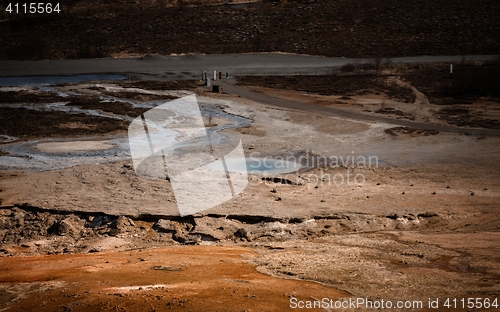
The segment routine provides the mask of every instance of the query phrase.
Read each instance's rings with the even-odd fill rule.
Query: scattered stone
[[[387,215],[386,217],[393,220],[396,220],[400,217],[396,214],[391,214],[393,215]]]
[[[151,269],[154,270],[171,271],[175,272],[176,271],[182,271],[183,269],[178,267],[164,266],[159,265],[157,266],[152,266]]]
[[[283,200],[282,199],[281,197],[278,197],[274,200],[279,201]]]
[[[123,216],[121,216],[111,224],[112,229],[110,231],[110,235],[115,235],[115,236],[122,233],[129,232],[133,229],[130,228],[135,226],[135,224],[130,218]]]
[[[428,218],[438,216],[436,213],[429,212],[425,212],[425,213],[418,214],[417,216],[423,218]]]
[[[75,216],[71,216],[61,221],[57,224],[56,223],[54,231],[56,235],[62,236],[79,236],[80,233],[84,226],[85,222],[85,221]]]
[[[436,192],[432,192],[432,195],[436,195]]]
[[[70,215],[45,212],[33,212],[20,209],[3,209],[0,216],[0,222],[4,228],[0,228],[0,234],[4,233],[4,242],[14,243],[18,246],[35,246],[41,242],[42,237],[53,235],[65,236],[64,240],[45,240],[41,247],[36,248],[40,253],[56,249],[58,253],[93,252],[99,252],[104,250],[102,246],[90,243],[94,239],[102,239],[124,231],[133,232],[123,237],[123,239],[135,237],[154,240],[150,233],[144,233],[152,227],[158,233],[156,238],[165,243],[194,244],[240,239],[259,242],[282,241],[298,238],[311,238],[338,233],[344,233],[368,230],[385,229],[407,229],[417,226],[441,222],[438,218],[419,223],[425,218],[429,218],[437,215],[433,213],[425,213],[417,215],[390,215],[386,216],[364,215],[352,213],[338,213],[295,218],[289,218],[281,219],[251,215],[245,216],[230,216],[212,215],[177,218],[173,220],[161,219],[153,223],[151,220],[141,222],[137,225],[129,218],[124,216],[120,217],[104,215],[94,217],[87,215]],[[325,199],[320,199],[321,203],[326,203]],[[119,244],[114,247],[119,248],[123,246]],[[282,199],[275,196],[276,201]],[[20,220],[15,218],[25,216]],[[84,244],[88,238],[89,244]],[[141,232],[140,227],[146,229]]]
[[[295,183],[288,179],[276,177],[264,177],[260,180],[270,182],[277,183],[283,184],[290,185],[296,184]]]
[[[251,240],[246,229],[244,228],[239,228],[234,234],[235,237],[243,238],[247,240],[247,241],[251,241]]]
[[[203,218],[195,218],[195,228],[189,233],[195,235],[199,235],[201,240],[208,241],[217,241],[232,237],[238,226],[234,221],[223,218],[201,217]]]
[[[176,224],[172,221],[168,220],[160,219],[153,225],[153,229],[159,232],[166,232],[164,233],[172,232],[176,232]]]
[[[274,187],[271,191],[271,193],[277,193],[277,189],[275,188]]]
[[[106,215],[104,216],[98,216],[92,219],[90,223],[89,222],[88,227],[93,228],[99,228],[104,227],[110,224],[114,221],[116,217]]]

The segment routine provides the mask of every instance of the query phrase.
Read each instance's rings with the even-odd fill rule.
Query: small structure
[[[217,93],[221,93],[222,91],[222,87],[218,85],[213,85],[212,88],[212,92]]]

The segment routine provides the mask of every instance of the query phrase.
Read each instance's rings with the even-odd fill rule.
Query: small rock
[[[248,240],[249,241],[251,240],[249,239],[247,230],[244,228],[239,228],[234,235],[237,237],[244,238]]]
[[[59,222],[56,227],[56,234],[62,236],[74,234],[78,231],[77,230],[75,224],[73,223],[71,219],[67,218]]]
[[[119,216],[116,220],[112,222],[110,232],[109,230],[109,235],[114,236],[127,232],[129,232],[133,229],[130,228],[135,225],[132,220],[127,217],[123,216]]]
[[[174,232],[176,231],[176,227],[174,223],[172,221],[168,220],[160,219],[153,225],[153,229],[154,229],[159,232]]]
[[[125,231],[128,227],[135,226],[135,223],[129,218],[124,216],[120,216],[115,222],[114,226],[115,225],[117,229]]]
[[[275,188],[274,187],[271,191],[271,193],[277,193],[277,189]]]

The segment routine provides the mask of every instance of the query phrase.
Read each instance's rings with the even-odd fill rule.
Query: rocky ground
[[[129,311],[184,309],[194,311],[217,311],[222,304],[229,311],[272,311],[289,309],[292,297],[304,300],[351,298],[369,298],[373,300],[422,300],[424,312],[429,298],[483,298],[498,299],[500,290],[498,197],[500,193],[498,158],[500,154],[498,136],[438,132],[399,126],[395,124],[343,118],[330,114],[272,106],[229,94],[213,94],[195,83],[189,87],[203,105],[212,101],[223,112],[253,121],[245,126],[224,130],[226,134],[240,136],[247,157],[295,157],[304,165],[304,169],[287,174],[250,174],[248,187],[232,200],[199,214],[179,218],[170,181],[136,176],[129,158],[120,156],[119,139],[125,128],[89,137],[72,132],[62,139],[27,132],[17,140],[12,129],[3,125],[0,194],[0,234],[1,240],[0,305],[8,311],[43,309],[50,311],[86,311],[90,309]],[[310,106],[338,107],[355,113],[407,119],[403,116],[375,111],[383,106],[413,114],[413,120],[447,126],[455,124],[436,113],[443,104],[438,102],[413,79],[399,75],[397,84],[356,72],[363,86],[342,91],[342,77],[325,77],[339,81],[333,90],[313,90],[308,77],[290,78],[284,84],[275,77],[270,77],[280,88],[265,88],[250,80],[246,80],[247,88],[278,98],[291,99]],[[59,86],[58,91],[77,93],[103,115],[94,118],[104,120],[120,117],[127,121],[134,104],[155,101],[162,95],[171,98],[183,95],[167,90],[167,86],[140,82],[122,85],[109,83]],[[495,119],[498,103],[494,96],[482,95],[465,103],[478,118]],[[23,169],[23,164],[37,164],[40,159],[54,168],[41,170],[34,167]],[[235,122],[221,115],[205,122],[209,125]],[[10,94],[8,105],[34,101]],[[113,102],[96,101],[100,96],[117,96]],[[31,97],[41,91],[29,87],[24,94]],[[45,94],[39,98],[51,102],[57,94]],[[287,90],[288,83],[304,86],[299,90]],[[48,160],[57,158],[65,166],[57,167]],[[80,157],[76,166],[67,160]],[[353,73],[345,81],[357,81]],[[120,102],[126,110],[119,112]]]

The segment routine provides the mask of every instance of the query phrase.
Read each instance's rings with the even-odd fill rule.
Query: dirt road
[[[397,125],[419,129],[434,130],[442,132],[457,133],[479,135],[500,136],[500,130],[488,129],[482,129],[462,128],[436,124],[424,123],[401,119],[387,118],[387,117],[365,114],[344,110],[334,107],[328,107],[317,105],[312,105],[291,100],[274,97],[261,93],[251,91],[243,87],[234,85],[231,80],[216,81],[217,84],[222,86],[225,92],[245,98],[254,101],[278,107],[287,108],[324,114],[324,113],[354,120],[359,120]]]
[[[56,75],[99,74],[119,73],[130,74],[163,75],[167,72],[188,72],[196,74],[197,78],[201,78],[201,72],[206,70],[209,74],[212,70],[228,72],[232,75],[240,74],[240,71],[252,70],[262,74],[267,70],[274,69],[281,70],[282,75],[305,69],[338,68],[347,63],[366,64],[374,64],[372,59],[361,59],[326,57],[294,54],[274,53],[248,54],[204,55],[192,54],[177,56],[154,56],[145,59],[135,58],[95,59],[60,60],[20,61],[0,61],[0,77],[19,76]],[[420,56],[418,57],[406,57],[390,59],[394,63],[458,62],[462,61],[463,56]],[[466,60],[486,61],[498,59],[498,55],[471,55],[465,56]],[[273,71],[274,74],[281,71]]]

